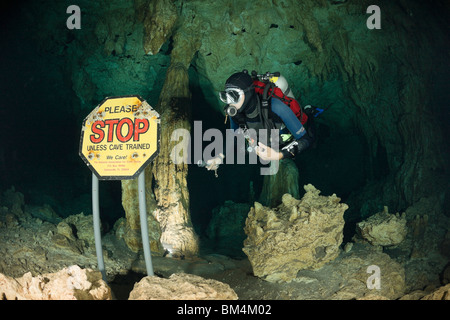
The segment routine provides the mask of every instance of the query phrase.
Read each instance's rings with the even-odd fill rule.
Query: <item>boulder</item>
[[[287,194],[282,197],[282,203],[276,208],[267,208],[256,202],[250,211],[246,222],[245,231],[247,238],[244,242],[243,250],[248,257],[252,266],[254,275],[271,282],[290,281],[296,277],[298,271],[304,269],[318,269],[334,259],[339,255],[339,247],[342,243],[344,222],[343,215],[348,206],[340,202],[340,198],[334,194],[328,197],[319,195],[320,191],[310,184],[304,187],[306,193],[300,201]]]
[[[406,290],[405,271],[402,265],[391,258],[388,254],[380,252],[364,250],[355,250],[355,252],[345,255],[333,269],[340,275],[340,288],[331,296],[331,300],[372,299],[376,296],[392,300],[400,298],[404,295]]]
[[[435,291],[423,297],[421,300],[450,300],[450,284],[448,284],[439,288]]]
[[[20,278],[13,278],[0,274],[0,298],[4,300],[112,300],[111,290],[103,280],[100,272],[89,269],[81,269],[78,265],[73,265],[55,273],[40,275],[33,277],[30,271]]]
[[[78,239],[84,240],[90,246],[94,247],[95,245],[94,229],[93,224],[93,215],[86,215],[82,212],[76,215],[72,215],[66,218],[62,221],[72,228],[73,235]]]
[[[25,212],[24,211],[25,204],[24,199],[24,195],[21,193],[16,191],[14,186],[10,187],[12,188],[6,190],[0,197],[0,203],[1,203],[8,208],[10,212],[19,217],[23,216]]]
[[[221,282],[215,280],[203,278],[195,275],[183,273],[177,273],[171,275],[168,279],[155,276],[149,276],[145,277],[135,284],[133,289],[130,294],[129,300],[237,300],[238,296],[230,286]]]
[[[359,223],[357,225],[358,230],[363,238],[370,242],[372,245],[391,246],[400,244],[405,238],[407,234],[406,219],[405,213],[400,216],[399,214],[390,214],[386,206],[383,211],[378,213]]]
[[[29,205],[25,205],[25,211],[26,213],[30,213],[32,217],[55,224],[57,224],[62,221],[62,219],[49,204],[45,204],[41,206]]]

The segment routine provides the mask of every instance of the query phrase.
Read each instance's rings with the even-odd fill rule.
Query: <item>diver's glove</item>
[[[319,115],[325,110],[314,106],[308,105],[303,108],[305,112],[308,116],[313,116],[315,118]]]
[[[294,158],[296,154],[297,154],[309,147],[310,143],[308,139],[302,138],[293,141],[281,149],[281,153],[283,154],[283,159]]]
[[[207,170],[217,170],[220,164],[222,164],[225,157],[225,155],[221,153],[216,157],[208,160],[207,160],[205,166]]]
[[[281,152],[277,152],[277,151],[265,145],[261,142],[258,142],[258,146],[255,147],[254,150],[259,157],[263,160],[268,161],[276,161],[281,160],[283,156]]]

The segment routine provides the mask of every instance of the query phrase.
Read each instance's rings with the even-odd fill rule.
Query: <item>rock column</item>
[[[147,54],[157,54],[163,44],[171,37],[173,38],[173,48],[171,54],[171,63],[168,69],[158,104],[155,109],[159,112],[161,119],[161,145],[159,154],[151,165],[146,170],[147,206],[149,221],[149,229],[151,246],[153,255],[161,251],[161,245],[173,255],[192,256],[198,254],[198,238],[192,226],[189,210],[189,194],[186,180],[188,169],[186,162],[174,163],[171,155],[175,146],[185,144],[186,151],[190,140],[176,141],[171,141],[172,134],[181,128],[190,131],[191,94],[189,90],[188,69],[192,59],[200,46],[200,40],[194,19],[187,21],[180,17],[173,2],[166,0],[154,0],[148,1],[136,0],[135,5],[138,18],[144,25],[144,49]],[[128,246],[135,251],[141,247],[139,232],[139,218],[137,181],[122,181],[122,202],[126,211],[127,223],[125,234]]]
[[[181,28],[177,30],[174,36],[174,44],[171,56],[171,64],[167,72],[165,82],[160,97],[157,110],[160,110],[161,120],[161,151],[154,163],[153,172],[156,184],[154,191],[157,207],[154,214],[161,227],[161,243],[173,253],[178,253],[189,256],[196,255],[198,251],[198,239],[192,226],[189,210],[189,194],[186,181],[188,170],[187,162],[175,164],[171,156],[175,147],[186,143],[186,151],[189,143],[188,138],[181,141],[171,141],[172,136],[176,130],[184,129],[190,131],[191,94],[189,88],[188,68],[193,57],[201,44],[196,35],[196,28],[191,24],[184,22]]]

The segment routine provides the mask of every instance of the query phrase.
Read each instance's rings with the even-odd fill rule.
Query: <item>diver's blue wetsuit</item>
[[[279,120],[284,123],[286,127],[293,136],[297,140],[303,137],[306,133],[305,129],[299,120],[294,113],[288,106],[278,99],[274,98],[271,98],[271,111],[281,119],[277,119],[275,117],[274,121]],[[230,125],[231,129],[235,130],[239,127],[231,117]],[[252,123],[250,122],[259,122],[259,118],[255,118],[257,120],[253,121],[251,119],[247,119],[247,122]]]
[[[276,127],[280,130],[280,134],[287,133],[285,129],[281,129],[281,124],[284,124],[287,129],[292,135],[297,143],[290,149],[280,150],[283,154],[283,158],[290,158],[307,148],[312,142],[312,137],[309,136],[305,128],[292,110],[288,106],[278,99],[272,97],[270,103],[271,103],[272,119]],[[259,116],[253,119],[246,118],[246,122],[248,126],[258,128],[258,123],[262,122]],[[230,128],[234,130],[238,129],[239,125],[231,117]]]

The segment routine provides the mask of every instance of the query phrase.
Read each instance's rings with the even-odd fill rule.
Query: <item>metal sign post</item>
[[[121,180],[138,178],[139,208],[142,241],[147,274],[154,277],[149,240],[145,193],[145,168],[158,155],[160,147],[160,118],[158,113],[152,109],[150,105],[139,96],[107,97],[87,116],[83,123],[79,152],[80,156],[92,171],[92,203],[94,235],[98,266],[104,280],[106,283],[106,272],[104,264],[100,226],[99,191],[99,180]]]
[[[152,263],[151,258],[151,252],[149,242],[148,231],[147,214],[146,209],[145,186],[145,171],[142,171],[138,178],[139,207],[140,220],[142,241],[143,245],[144,256],[147,274],[151,276],[154,275]]]
[[[99,200],[99,181],[96,175],[92,172],[92,203],[93,219],[94,235],[98,267],[102,275],[102,279],[107,282],[105,269],[104,264],[102,245],[101,238],[100,223]]]

